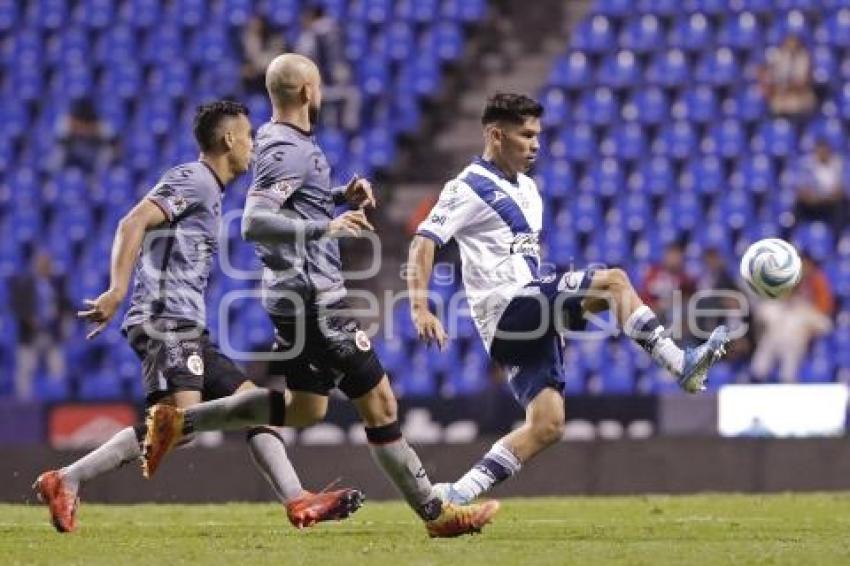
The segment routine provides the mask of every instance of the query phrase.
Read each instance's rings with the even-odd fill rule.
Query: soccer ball
[[[749,247],[742,258],[740,266],[740,274],[753,292],[760,296],[768,298],[780,298],[788,295],[796,286],[799,282],[802,274],[802,266],[800,258],[795,248],[786,241],[774,237],[757,241]]]

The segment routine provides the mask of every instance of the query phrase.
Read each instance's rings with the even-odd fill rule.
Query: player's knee
[[[631,288],[631,283],[627,273],[623,270],[619,268],[611,268],[597,273],[594,277],[600,277],[603,279],[605,288],[613,291],[622,291]]]
[[[378,426],[383,425],[397,421],[398,417],[398,409],[396,399],[391,389],[388,385],[385,387],[379,384],[364,396],[366,401],[367,413],[363,415],[368,426]]]
[[[565,426],[565,421],[563,417],[553,416],[533,421],[532,428],[537,439],[541,444],[548,445],[558,442],[563,437]]]

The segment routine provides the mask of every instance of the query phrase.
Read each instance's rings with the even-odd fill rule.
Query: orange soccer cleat
[[[59,472],[54,469],[41,474],[32,486],[39,500],[48,505],[51,515],[52,523],[58,532],[73,532],[76,528],[76,513],[79,503],[79,499],[74,491],[68,489]]]
[[[355,489],[347,488],[333,491],[323,491],[319,493],[314,493],[306,491],[299,497],[291,501],[286,505],[287,515],[292,525],[300,529],[312,526],[319,522],[345,519],[358,510],[362,505],[365,499],[363,493]]]
[[[152,407],[148,410],[146,421],[147,430],[143,445],[142,456],[142,471],[144,477],[150,479],[156,471],[165,455],[175,447],[183,437],[184,414],[183,410],[172,406],[159,404]]]
[[[480,504],[458,505],[447,503],[443,503],[441,514],[436,519],[426,522],[426,528],[430,537],[448,538],[460,536],[466,534],[475,534],[480,533],[482,528],[491,521],[500,508],[499,501],[491,500]]]

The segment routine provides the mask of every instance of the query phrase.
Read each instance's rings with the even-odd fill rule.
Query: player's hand
[[[417,331],[419,339],[424,341],[429,347],[432,343],[436,343],[440,350],[444,349],[448,342],[448,336],[445,331],[441,322],[435,315],[426,309],[419,309],[411,311],[412,320]]]
[[[108,325],[120,306],[123,300],[123,294],[114,289],[110,289],[102,294],[94,300],[88,299],[84,300],[85,304],[91,308],[87,310],[78,311],[77,316],[82,319],[97,324],[97,325],[85,338],[92,339],[101,333]]]
[[[376,201],[373,194],[371,183],[367,180],[355,175],[349,182],[345,190],[344,195],[347,202],[356,207],[365,207],[376,208]]]
[[[347,211],[331,221],[328,230],[328,235],[332,237],[339,237],[350,236],[359,237],[364,230],[369,231],[374,231],[374,227],[369,222],[363,210]]]

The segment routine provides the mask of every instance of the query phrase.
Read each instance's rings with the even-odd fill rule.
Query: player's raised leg
[[[721,325],[713,331],[706,342],[697,347],[682,349],[667,335],[657,316],[639,297],[626,273],[620,269],[605,269],[585,274],[592,279],[588,285],[589,295],[582,299],[581,307],[584,312],[599,312],[610,309],[618,322],[624,333],[651,355],[653,359],[673,374],[685,391],[692,393],[704,390],[708,369],[725,354],[725,347],[729,340],[727,327]]]

